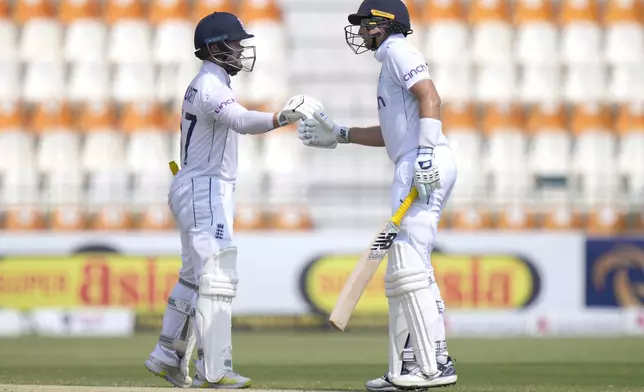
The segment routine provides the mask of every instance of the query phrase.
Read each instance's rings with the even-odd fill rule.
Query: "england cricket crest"
[[[379,233],[375,241],[373,242],[368,255],[368,260],[379,260],[383,259],[387,252],[393,244],[393,242],[397,236],[399,231],[398,227],[390,221],[383,231]]]

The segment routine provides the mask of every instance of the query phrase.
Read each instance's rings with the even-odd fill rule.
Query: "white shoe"
[[[371,380],[366,382],[365,386],[368,391],[373,392],[395,392],[400,390],[390,383],[387,373],[385,375],[379,378]]]
[[[251,378],[244,377],[232,371],[228,371],[218,382],[211,382],[204,380],[199,379],[198,374],[195,378],[192,384],[192,388],[202,388],[225,389],[241,389],[250,387],[252,384]]]
[[[457,381],[457,376],[451,358],[449,358],[447,364],[438,364],[438,371],[431,375],[424,374],[418,365],[406,373],[391,379],[391,384],[400,389],[411,390],[446,386],[455,384]]]
[[[176,387],[181,388],[189,388],[193,383],[192,378],[188,375],[184,375],[181,371],[179,367],[174,367],[166,364],[158,359],[151,356],[147,361],[146,359],[144,366],[152,373],[164,379]]]

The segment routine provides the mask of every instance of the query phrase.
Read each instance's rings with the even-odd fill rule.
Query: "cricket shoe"
[[[371,392],[390,392],[401,391],[393,385],[390,381],[387,372],[385,375],[379,378],[367,381],[365,385],[366,389]]]
[[[144,366],[153,374],[164,379],[176,387],[181,388],[188,388],[194,383],[191,377],[182,373],[179,367],[176,367],[168,365],[158,359],[151,356],[147,361],[146,359]]]
[[[218,382],[210,382],[206,380],[201,380],[198,375],[195,378],[192,385],[193,388],[227,389],[241,389],[250,387],[252,384],[251,378],[244,377],[232,371],[228,371]]]
[[[457,376],[452,358],[448,357],[446,365],[438,363],[438,372],[429,376],[423,372],[419,366],[416,366],[410,369],[405,373],[391,380],[391,384],[399,389],[408,390],[424,389],[428,388],[443,387],[455,384],[457,381]]]

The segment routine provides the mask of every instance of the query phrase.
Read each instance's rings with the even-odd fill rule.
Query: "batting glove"
[[[431,194],[436,190],[441,188],[440,177],[439,171],[434,158],[434,149],[430,147],[419,147],[414,166],[415,172],[415,185],[418,191],[420,200],[428,202]]]
[[[285,107],[277,115],[279,125],[282,126],[297,122],[299,120],[304,120],[313,118],[313,114],[318,111],[323,111],[323,105],[317,100],[311,97],[304,95],[296,95],[289,99],[289,100]]]

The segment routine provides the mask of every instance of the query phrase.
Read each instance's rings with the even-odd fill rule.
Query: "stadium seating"
[[[0,193],[0,230],[55,230],[106,229],[166,230],[174,227],[167,205],[167,190],[172,178],[166,162],[180,159],[178,115],[185,88],[201,65],[193,54],[192,34],[197,20],[215,10],[236,12],[254,38],[258,58],[253,73],[237,75],[232,83],[240,102],[254,110],[278,110],[292,94],[305,93],[320,99],[333,119],[342,124],[362,126],[377,125],[376,85],[380,64],[369,54],[355,56],[345,45],[343,29],[358,2],[331,0],[320,3],[298,0],[15,0],[0,3]],[[440,225],[466,231],[491,228],[515,230],[540,228],[550,230],[579,228],[600,234],[644,229],[644,4],[637,0],[405,0],[411,12],[414,33],[408,38],[426,55],[428,66],[443,100],[443,125],[456,156],[460,176]],[[237,186],[236,230],[306,230],[336,226],[351,227],[378,225],[389,213],[389,186],[393,166],[382,149],[340,145],[336,150],[305,149],[296,137],[293,126],[263,136],[239,136],[239,182]]]

